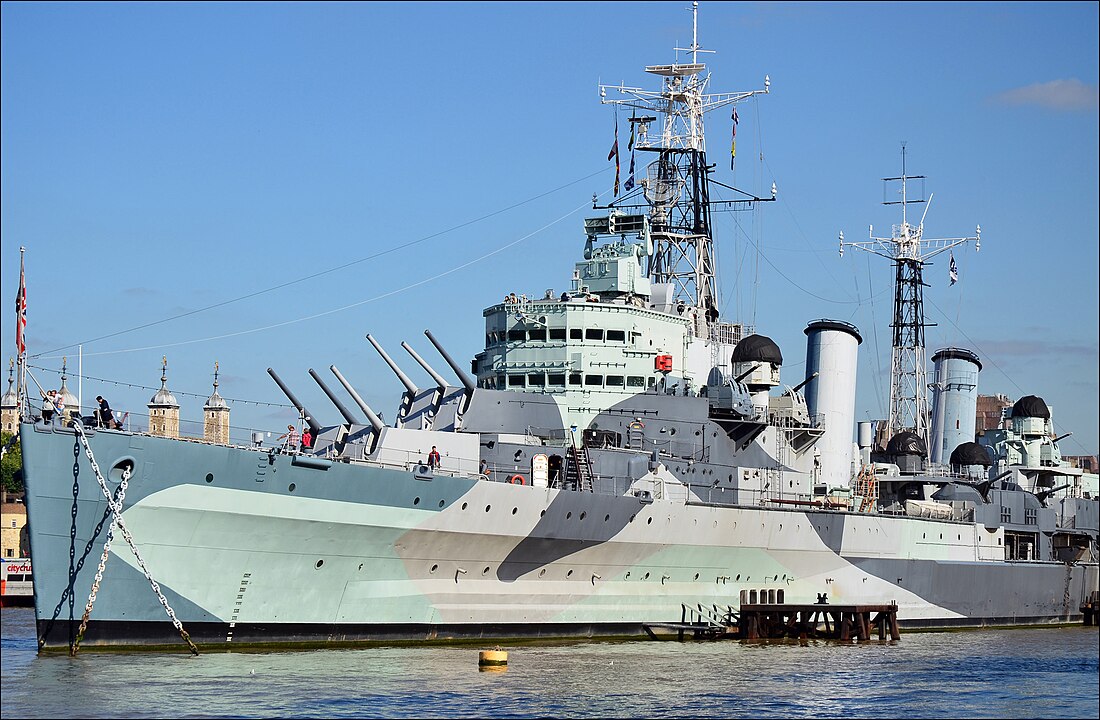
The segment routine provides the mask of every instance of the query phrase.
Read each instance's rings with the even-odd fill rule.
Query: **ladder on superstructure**
[[[591,462],[587,446],[583,444],[579,451],[574,440],[570,445],[566,470],[566,482],[579,490],[593,491],[593,485],[591,475]]]
[[[857,512],[869,512],[875,509],[879,497],[877,477],[872,465],[863,465],[857,478],[855,486],[856,494],[861,497],[860,505]]]

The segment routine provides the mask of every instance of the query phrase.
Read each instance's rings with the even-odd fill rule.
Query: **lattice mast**
[[[673,300],[683,300],[688,306],[709,309],[718,307],[710,213],[709,182],[704,133],[704,114],[769,91],[770,79],[765,78],[764,89],[737,93],[709,94],[705,92],[710,79],[704,64],[698,62],[698,53],[715,52],[702,49],[698,41],[698,2],[692,4],[693,38],[690,48],[674,48],[679,52],[691,52],[691,63],[647,66],[645,72],[663,77],[663,89],[658,92],[622,85],[599,85],[601,103],[623,106],[643,111],[641,118],[635,114],[630,120],[637,133],[633,149],[656,153],[658,158],[649,164],[639,185],[650,208],[651,235],[655,250],[648,260],[647,274],[652,282],[673,284]],[[731,187],[747,199],[723,203],[725,204],[763,200]],[[649,127],[659,116],[663,117],[659,132],[651,132]],[[615,99],[606,97],[609,89],[625,97]]]
[[[966,242],[975,241],[975,250],[980,250],[981,228],[978,224],[975,237],[935,239],[925,239],[923,233],[928,204],[918,226],[908,224],[907,208],[909,204],[925,203],[925,199],[909,197],[908,181],[925,179],[924,175],[910,176],[906,173],[905,148],[902,144],[902,172],[899,177],[883,178],[884,183],[900,183],[901,200],[883,201],[884,205],[902,205],[902,223],[893,225],[891,238],[874,237],[873,226],[869,226],[869,241],[845,243],[843,232],[840,233],[840,255],[849,246],[889,259],[895,265],[895,288],[892,333],[891,381],[887,439],[904,430],[915,432],[930,448],[929,428],[930,418],[927,390],[925,338],[925,328],[935,323],[926,323],[923,302],[923,267],[931,258]]]

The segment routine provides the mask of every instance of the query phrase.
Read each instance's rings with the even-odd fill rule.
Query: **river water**
[[[509,662],[505,670],[479,670],[479,647],[410,647],[254,653],[157,654],[80,652],[77,657],[37,654],[32,609],[10,607],[2,610],[2,716],[6,718],[234,717],[245,718],[468,718],[807,717],[926,718],[1098,718],[1100,635],[1095,627],[972,631],[943,633],[903,632],[900,641],[844,644],[824,641],[608,642],[505,646]]]

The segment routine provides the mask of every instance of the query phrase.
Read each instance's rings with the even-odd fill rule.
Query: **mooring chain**
[[[81,622],[75,641],[70,650],[70,655],[75,656],[79,645],[85,633],[92,609],[100,586],[114,536],[115,523],[113,519],[108,528],[103,550],[92,587]],[[122,480],[116,498],[117,505],[120,509],[123,503],[127,486],[132,473],[132,466],[127,466],[122,473]]]
[[[114,516],[112,527],[116,525],[133,553],[138,564],[151,586],[174,626],[188,645],[193,654],[198,655],[198,650],[188,634],[170,606],[159,585],[153,578],[140,554],[134,541],[123,520],[121,504],[116,504],[95,459],[81,423],[75,421],[72,425],[83,446],[90,464],[102,491]],[[109,528],[108,533],[108,544],[113,534]]]

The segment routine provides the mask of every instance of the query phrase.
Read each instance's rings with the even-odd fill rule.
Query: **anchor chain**
[[[70,650],[70,655],[75,656],[79,645],[84,636],[90,616],[98,591],[109,555],[112,542],[114,538],[114,530],[116,523],[112,520],[108,528],[103,550],[92,587],[81,622],[75,641]],[[122,507],[129,479],[132,473],[132,466],[128,466],[122,473],[122,479],[116,501],[118,508]]]
[[[153,578],[140,554],[132,537],[123,520],[121,507],[122,493],[117,504],[104,479],[93,454],[82,425],[78,420],[71,424],[83,447],[92,469],[114,517],[112,524],[108,530],[108,538],[105,544],[109,545],[113,536],[112,530],[116,525],[133,554],[138,564],[173,624],[194,655],[199,655],[197,648],[170,606],[159,585]],[[104,555],[90,598],[86,616],[90,615],[91,607],[97,592],[105,559]],[[81,636],[85,625],[82,621]],[[72,652],[75,655],[76,649],[75,643]],[[124,475],[123,483],[128,482]]]

